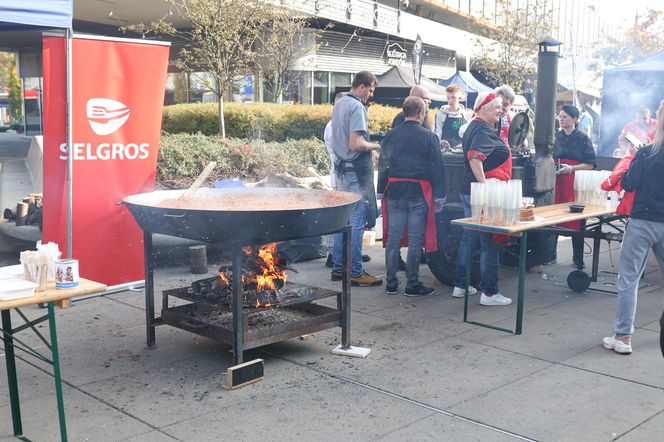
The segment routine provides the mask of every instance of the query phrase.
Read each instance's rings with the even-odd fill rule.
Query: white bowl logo
[[[98,135],[102,136],[111,134],[118,130],[129,118],[130,110],[126,105],[115,100],[104,98],[94,98],[87,101],[86,109],[88,121],[93,131]]]

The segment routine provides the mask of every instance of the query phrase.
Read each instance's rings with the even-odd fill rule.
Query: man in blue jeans
[[[403,110],[405,121],[390,131],[383,141],[379,163],[378,192],[383,195],[383,235],[387,237],[386,248],[387,285],[386,292],[391,295],[397,294],[399,283],[397,272],[399,265],[399,252],[405,227],[407,228],[408,250],[406,266],[407,283],[404,292],[405,296],[426,296],[434,294],[434,288],[425,286],[419,280],[419,265],[423,245],[428,253],[437,251],[436,226],[434,212],[442,210],[445,196],[445,183],[443,162],[438,139],[432,131],[423,127],[423,122],[427,116],[428,106],[422,98],[415,96],[410,96],[404,101]]]
[[[366,273],[362,261],[362,240],[365,227],[375,225],[377,210],[374,182],[372,151],[380,149],[380,144],[369,141],[368,116],[365,104],[372,96],[377,85],[376,77],[369,71],[360,71],[354,77],[349,94],[337,101],[333,109],[331,146],[337,159],[335,163],[336,178],[335,189],[356,193],[362,197],[353,212],[349,221],[351,228],[351,284],[357,286],[374,286],[382,284],[382,280]],[[332,249],[333,268],[331,276],[332,281],[343,280],[343,247],[341,235],[334,235]]]

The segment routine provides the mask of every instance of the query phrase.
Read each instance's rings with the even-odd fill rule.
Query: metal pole
[[[233,245],[233,256],[232,260],[233,272],[232,278],[233,300],[233,308],[234,352],[233,360],[235,366],[243,362],[244,341],[243,337],[244,333],[243,326],[243,311],[242,276],[242,247],[238,244]]]
[[[68,440],[67,435],[66,422],[62,389],[58,346],[55,320],[54,303],[49,301],[48,306],[49,330],[50,330],[52,358],[54,370],[54,379],[56,392],[56,396],[61,437],[61,441],[65,442]]]
[[[11,317],[9,309],[1,311],[3,335],[2,339],[4,343],[8,385],[9,389],[10,406],[11,410],[14,436],[22,436],[23,433],[22,426],[18,385],[15,360],[13,338],[13,329],[11,323]]]
[[[351,290],[350,292],[351,278],[351,226],[346,226],[343,230],[343,260],[344,266],[342,284],[342,297],[341,301],[342,319],[342,349],[350,349],[351,345],[350,336],[350,312]]]
[[[150,350],[156,347],[155,340],[154,311],[154,261],[152,247],[152,233],[144,230],[144,255],[145,277],[145,303],[146,325],[147,346]]]
[[[518,289],[515,335],[520,335],[522,332],[522,327],[525,292],[525,278],[526,268],[527,246],[527,231],[524,231],[521,240],[519,256],[519,266]]]
[[[67,207],[66,237],[66,253],[68,258],[72,258],[72,207],[73,201],[72,197],[73,181],[73,151],[72,147],[73,137],[72,88],[72,29],[66,29],[66,62],[67,66],[66,79],[67,110],[66,114],[67,124],[67,165],[66,182],[67,194],[66,203]]]

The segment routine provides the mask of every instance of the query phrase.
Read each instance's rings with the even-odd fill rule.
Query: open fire
[[[278,291],[286,284],[287,277],[286,270],[290,268],[285,260],[279,258],[276,251],[278,243],[270,243],[258,248],[244,247],[243,253],[241,283],[245,307],[265,308],[276,307],[279,303]],[[208,278],[203,280],[195,281],[192,285],[194,292],[209,298],[226,298],[230,296],[233,273],[231,267],[221,267],[219,273],[219,277]]]

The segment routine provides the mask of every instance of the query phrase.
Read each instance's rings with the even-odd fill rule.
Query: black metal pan
[[[128,196],[122,201],[144,231],[209,242],[233,242],[248,245],[287,240],[329,233],[340,229],[346,225],[360,196],[352,193],[322,190],[269,188],[251,188],[231,189],[201,188],[191,197],[182,197],[184,190],[159,191]]]

